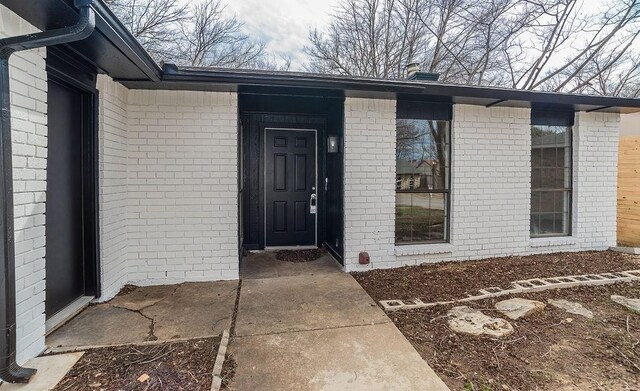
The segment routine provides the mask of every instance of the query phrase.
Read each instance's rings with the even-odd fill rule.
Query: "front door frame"
[[[98,130],[99,92],[90,81],[77,76],[77,72],[85,71],[59,61],[60,52],[55,51],[56,56],[48,56],[47,69],[48,81],[56,83],[79,92],[82,96],[83,109],[81,119],[83,128],[82,155],[82,185],[83,243],[84,271],[83,275],[84,295],[99,298],[101,294],[99,217],[99,147]],[[47,319],[55,314],[46,314]]]
[[[263,178],[263,186],[262,190],[264,199],[263,200],[263,218],[264,224],[263,228],[264,232],[264,237],[265,249],[272,250],[286,248],[295,248],[299,249],[304,248],[317,248],[318,244],[318,217],[320,214],[320,192],[318,188],[318,166],[319,162],[318,157],[318,152],[319,148],[318,143],[318,129],[312,128],[298,128],[276,127],[268,127],[266,126],[262,135],[263,165],[263,170],[262,174]],[[267,175],[267,132],[270,130],[295,131],[313,132],[315,139],[315,166],[315,181],[314,185],[316,197],[316,212],[314,218],[314,241],[313,245],[287,246],[268,246],[267,243],[267,202],[267,190],[266,192],[267,183],[266,179]]]

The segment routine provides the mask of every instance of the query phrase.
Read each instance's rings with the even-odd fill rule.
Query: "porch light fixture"
[[[334,135],[329,135],[327,141],[327,152],[330,153],[337,153],[338,151],[338,136]]]

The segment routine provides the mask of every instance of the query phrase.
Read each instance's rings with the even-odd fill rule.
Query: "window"
[[[572,138],[573,112],[561,113],[532,110],[531,149],[531,214],[530,231],[532,237],[557,236],[571,236],[572,171]]]
[[[444,242],[448,240],[449,211],[450,138],[450,124],[449,120],[415,119],[407,119],[398,117],[396,129],[396,200],[395,239],[397,244]]]

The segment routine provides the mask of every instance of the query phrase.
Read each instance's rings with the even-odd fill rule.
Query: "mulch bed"
[[[56,387],[55,391],[106,390],[121,390],[125,391],[160,390],[209,391],[212,383],[212,372],[220,340],[216,337],[155,345],[133,345],[101,348],[88,350]]]
[[[318,259],[324,255],[326,251],[322,249],[306,249],[302,250],[280,250],[275,252],[276,259],[280,261],[291,262],[296,263],[309,262]]]
[[[508,287],[511,282],[526,279],[609,272],[640,269],[640,260],[631,255],[610,251],[598,252],[559,253],[539,255],[492,258],[478,261],[458,262],[447,262],[389,269],[378,269],[365,272],[351,273],[375,301],[396,299],[407,300],[418,298],[426,302],[431,302],[465,298],[470,294],[477,294],[477,290],[493,286]]]
[[[510,322],[516,331],[506,338],[476,337],[452,332],[448,327],[446,313],[452,306],[444,306],[427,309],[395,312],[390,315],[395,324],[427,362],[452,390],[584,390],[588,389],[611,390],[637,390],[640,380],[640,315],[631,313],[623,307],[611,302],[609,298],[610,294],[619,294],[631,297],[640,297],[640,283],[622,283],[617,285],[563,289],[516,296],[545,302],[549,298],[560,298],[579,302],[594,312],[595,318],[591,320],[548,306],[543,312]],[[493,310],[496,299],[468,303],[472,308],[481,309],[486,315],[501,317],[500,313]]]
[[[640,382],[640,316],[609,300],[612,293],[640,299],[640,282],[595,286],[552,290],[463,303],[490,316],[505,317],[494,309],[494,303],[514,296],[547,302],[550,298],[577,301],[595,313],[595,319],[589,319],[572,314],[548,305],[544,311],[510,322],[516,331],[506,338],[477,337],[455,333],[449,329],[447,312],[453,305],[389,313],[390,318],[421,355],[452,390],[588,390],[638,390]],[[357,274],[356,278],[374,299],[409,298],[419,297],[434,300],[464,297],[466,293],[482,287],[504,284],[514,280],[544,276],[579,274],[638,269],[637,259],[621,254],[609,252],[578,253],[504,258],[456,265],[446,264],[397,269],[379,270]],[[522,267],[522,273],[511,268]]]
[[[227,353],[222,369],[221,373],[222,383],[221,390],[227,390],[228,386],[235,375],[237,364],[233,355],[228,353]]]

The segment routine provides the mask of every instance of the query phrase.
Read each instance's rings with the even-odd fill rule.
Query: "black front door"
[[[316,183],[316,130],[267,129],[265,131],[266,152],[265,171],[265,239],[266,246],[303,246],[316,244],[316,218],[317,214]]]
[[[48,150],[47,173],[46,216],[46,316],[51,316],[81,296],[85,295],[84,272],[83,207],[83,112],[84,99],[81,92],[53,81],[48,82]]]

